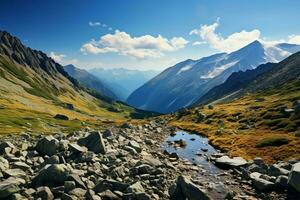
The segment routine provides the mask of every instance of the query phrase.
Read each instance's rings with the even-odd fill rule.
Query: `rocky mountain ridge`
[[[155,111],[163,113],[173,112],[181,108],[194,104],[198,99],[212,88],[225,82],[230,75],[234,72],[243,71],[255,68],[261,64],[269,62],[278,62],[300,49],[300,45],[290,45],[284,44],[273,46],[265,45],[258,41],[254,41],[246,46],[234,52],[228,54],[224,53],[217,54],[197,60],[187,60],[177,64],[167,69],[158,75],[131,94],[127,101],[128,104],[142,109]],[[281,47],[285,49],[280,49]]]
[[[80,83],[86,87],[94,90],[105,96],[109,97],[115,100],[118,100],[118,97],[109,89],[107,85],[106,85],[100,80],[96,77],[85,70],[77,68],[73,65],[69,64],[71,65],[68,65],[64,66],[64,70],[72,77],[79,81]]]

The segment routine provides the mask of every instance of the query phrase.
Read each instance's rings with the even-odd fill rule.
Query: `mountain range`
[[[300,45],[286,44],[285,43],[274,45],[265,44],[258,41],[254,41],[246,46],[232,53],[221,53],[195,60],[190,59],[179,63],[165,70],[136,90],[128,97],[127,102],[128,104],[141,109],[154,111],[162,113],[168,113],[173,112],[181,108],[190,106],[196,102],[209,91],[215,87],[225,82],[232,73],[240,71],[245,71],[250,69],[254,69],[261,64],[269,62],[278,62],[292,54],[300,50]]]
[[[138,70],[134,70],[122,68],[117,68],[107,69],[99,68],[95,68],[88,71],[95,76],[105,84],[106,84],[109,89],[118,97],[118,99],[122,101],[126,101],[127,97],[135,90],[141,86],[160,72],[158,71],[152,70],[144,71]]]
[[[76,120],[101,122],[101,120],[119,120],[127,118],[144,116],[145,112],[133,108],[119,102],[115,101],[103,94],[89,88],[84,87],[80,82],[68,74],[61,65],[57,63],[51,58],[41,51],[31,49],[23,45],[19,39],[11,35],[5,31],[0,31],[0,107],[1,111],[0,124],[7,124],[3,128],[2,132],[29,130],[33,127],[42,131],[48,131],[62,126],[75,127],[81,124]],[[67,122],[57,121],[52,117],[59,115],[64,115],[71,120]]]
[[[118,98],[116,94],[109,89],[109,87],[98,78],[87,71],[82,69],[80,69],[71,64],[64,66],[64,70],[72,77],[79,81],[80,83],[86,87],[94,90],[102,94],[115,100],[118,100]]]

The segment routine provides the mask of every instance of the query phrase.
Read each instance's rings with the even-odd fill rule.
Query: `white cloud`
[[[288,43],[295,44],[300,44],[300,35],[290,35],[288,38]]]
[[[61,54],[54,52],[50,52],[49,57],[50,57],[56,62],[62,65],[72,64],[74,65],[76,65],[80,62],[76,59],[66,59],[67,56],[63,54]]]
[[[236,50],[250,43],[255,40],[258,40],[260,37],[260,32],[257,28],[251,31],[242,30],[241,32],[237,32],[230,35],[226,38],[222,37],[219,33],[216,33],[216,29],[220,26],[218,21],[210,25],[202,25],[199,29],[195,29],[190,32],[190,35],[196,35],[200,36],[203,41],[206,42],[213,48],[223,52],[231,52]]]
[[[99,22],[89,22],[89,26],[93,27],[100,26],[101,26],[101,23]]]
[[[197,42],[193,42],[192,46],[196,46],[204,44],[206,44],[206,42],[204,41],[195,41]]]
[[[49,56],[55,61],[57,62],[61,62],[66,56],[66,55],[53,52],[50,52]]]
[[[107,34],[101,37],[99,41],[92,40],[92,41],[83,45],[80,50],[86,54],[90,53],[91,54],[96,54],[113,52],[121,55],[133,57],[141,59],[152,57],[159,57],[163,56],[163,52],[168,52],[175,51],[179,49],[184,48],[188,42],[188,41],[181,37],[174,37],[170,40],[159,35],[156,37],[149,35],[145,35],[138,37],[133,37],[127,33],[116,30],[114,34]]]

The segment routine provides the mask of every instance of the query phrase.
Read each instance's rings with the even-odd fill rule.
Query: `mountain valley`
[[[300,200],[300,37],[297,23],[299,2],[248,1],[148,1],[94,1],[86,3],[74,1],[57,0],[33,1],[2,0],[1,4],[0,21],[0,200],[203,200]]]

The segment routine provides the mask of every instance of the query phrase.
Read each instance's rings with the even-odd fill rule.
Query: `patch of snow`
[[[275,46],[276,45],[263,44],[263,45],[265,52],[265,57],[264,57],[267,62],[272,62],[276,63],[281,61],[287,57],[291,55],[291,53],[287,51],[281,49]]]
[[[190,65],[192,64],[188,65],[187,65],[181,68],[176,74],[177,75],[185,71],[187,71],[191,69],[194,65]]]
[[[215,68],[211,71],[210,71],[205,75],[203,75],[199,78],[204,79],[211,79],[219,75],[225,70],[233,66],[240,61],[237,61],[239,60],[235,61],[234,61],[220,66]]]

